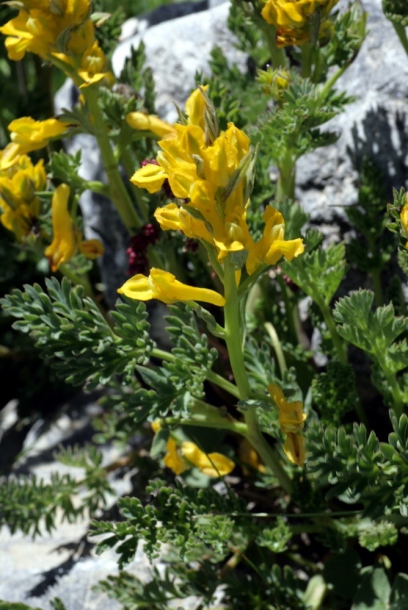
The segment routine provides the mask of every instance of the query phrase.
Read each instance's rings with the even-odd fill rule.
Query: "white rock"
[[[211,50],[216,46],[220,47],[229,60],[244,66],[246,61],[245,55],[234,48],[234,37],[226,26],[229,10],[229,2],[225,2],[209,10],[189,15],[154,26],[121,43],[113,54],[113,67],[116,74],[120,73],[132,47],[137,48],[142,39],[146,48],[147,64],[153,71],[157,94],[157,109],[160,116],[170,122],[177,120],[177,113],[174,106],[174,101],[182,107],[195,83],[195,73],[199,71],[209,75],[209,60]]]

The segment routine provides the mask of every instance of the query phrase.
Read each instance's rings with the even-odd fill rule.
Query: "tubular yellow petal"
[[[80,245],[80,249],[83,254],[89,259],[93,260],[97,258],[102,255],[103,255],[104,251],[104,247],[101,241],[97,239],[92,239],[82,242]]]
[[[150,115],[140,112],[133,112],[126,115],[126,120],[130,127],[137,130],[144,131],[150,131],[159,137],[162,138],[176,137],[176,132],[173,126],[160,119],[154,115]]]
[[[286,404],[286,400],[282,391],[276,384],[270,384],[267,388],[269,392],[271,397],[279,409],[283,409]]]
[[[157,433],[161,428],[161,426],[160,419],[158,419],[151,422],[151,427],[154,433]]]
[[[0,167],[0,171],[6,170],[13,166],[19,159],[20,154],[19,149],[19,144],[12,142],[10,142],[3,151],[1,159]]]
[[[249,466],[258,471],[262,473],[266,473],[266,467],[262,462],[256,450],[252,446],[246,438],[243,438],[239,445],[239,455],[241,462],[245,465]],[[248,472],[247,467],[244,471]]]
[[[184,208],[180,208],[175,204],[169,204],[161,208],[156,209],[154,215],[163,230],[179,230],[183,232],[183,234],[192,239],[203,239],[209,243],[213,243],[212,235],[208,230],[204,221],[194,218],[188,211],[188,205]]]
[[[54,118],[48,119],[44,121],[36,121],[30,117],[22,117],[11,122],[7,128],[11,131],[11,139],[14,144],[18,146],[17,153],[22,154],[36,150],[45,147],[48,143],[50,139],[59,137],[68,131],[69,124],[58,120]]]
[[[55,190],[52,201],[53,242],[45,249],[45,255],[49,258],[52,271],[55,272],[61,264],[67,262],[75,253],[77,249],[77,237],[75,228],[68,210],[68,203],[70,191],[68,185],[62,184]]]
[[[185,111],[188,118],[188,125],[196,125],[204,129],[204,116],[205,104],[203,96],[199,87],[190,95],[185,105]],[[208,84],[200,88],[205,92],[208,88]]]
[[[276,384],[269,384],[268,390],[272,399],[275,403],[278,409],[279,415],[279,423],[282,431],[287,434],[297,434],[303,429],[304,423],[307,417],[303,410],[303,405],[301,401],[293,401],[289,402],[286,400],[282,391]]]
[[[408,235],[408,203],[406,203],[403,207],[400,216],[402,226],[406,234],[407,233]]]
[[[145,188],[149,193],[153,194],[161,189],[165,180],[168,176],[164,169],[158,165],[151,163],[149,163],[136,171],[131,178],[131,182],[140,188]]]
[[[271,246],[265,254],[263,258],[263,262],[268,265],[274,265],[284,256],[285,259],[289,261],[296,257],[304,252],[304,245],[302,239],[298,238],[299,239],[284,241],[286,240],[279,240],[272,244]]]
[[[149,282],[149,278],[142,274],[138,274],[129,279],[119,290],[118,288],[118,293],[130,298],[138,300],[145,301],[157,298]]]
[[[155,298],[167,304],[171,304],[180,301],[202,301],[222,307],[225,303],[224,297],[215,291],[203,288],[198,288],[189,286],[178,281],[173,274],[156,268],[151,268],[149,277],[139,274],[127,281],[118,291],[120,293],[130,298],[146,301]]]
[[[168,304],[174,303],[178,301],[204,301],[218,306],[222,306],[226,303],[224,297],[215,291],[209,289],[192,287],[178,281],[173,274],[157,269],[152,268],[150,274],[150,278],[157,292],[157,298]]]
[[[183,442],[181,446],[181,453],[189,462],[198,468],[207,476],[215,478],[229,474],[235,468],[235,463],[225,456],[219,453],[213,453],[207,454],[200,450],[196,444],[192,442]]]
[[[299,434],[289,433],[283,447],[285,453],[289,460],[297,465],[302,467],[305,461],[306,455],[304,444],[304,438]]]
[[[167,452],[164,458],[164,464],[169,468],[177,475],[179,475],[187,469],[189,468],[185,461],[179,454],[176,442],[170,437],[167,443]]]

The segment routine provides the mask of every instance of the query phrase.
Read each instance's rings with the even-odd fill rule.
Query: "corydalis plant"
[[[130,298],[144,301],[156,298],[166,303],[201,301],[224,307],[225,328],[219,327],[218,334],[225,339],[240,398],[243,402],[251,397],[251,390],[244,364],[243,352],[245,332],[245,320],[242,313],[249,289],[256,279],[282,258],[290,260],[304,252],[302,239],[284,240],[284,217],[269,205],[264,214],[265,223],[262,237],[255,242],[246,221],[246,214],[253,183],[255,151],[251,150],[249,138],[230,122],[226,131],[219,132],[215,109],[204,87],[193,92],[185,105],[186,116],[182,123],[174,126],[173,132],[166,130],[166,138],[159,142],[160,149],[156,163],[145,164],[132,176],[132,182],[138,186],[143,186],[153,193],[159,191],[167,180],[176,201],[156,210],[155,216],[163,230],[181,230],[187,237],[197,239],[206,249],[208,260],[224,289],[224,296],[212,290],[184,285],[166,270],[151,269],[149,277],[138,274],[126,282],[119,292]],[[286,403],[282,393],[273,385],[272,395],[281,413],[283,430],[288,436],[284,449],[290,460],[300,465],[304,463],[305,455],[300,434],[304,420],[301,403]],[[287,487],[286,477],[260,432],[254,409],[244,412],[245,425],[243,434]],[[207,410],[208,419],[204,416],[205,425],[211,425],[213,414]],[[212,422],[217,428],[217,418]],[[174,449],[170,455],[177,456]]]

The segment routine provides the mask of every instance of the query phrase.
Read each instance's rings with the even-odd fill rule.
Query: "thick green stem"
[[[224,263],[224,283],[226,304],[224,308],[225,322],[225,337],[231,366],[240,394],[241,401],[247,399],[250,395],[250,387],[244,363],[242,332],[244,322],[240,316],[240,307],[234,269],[229,263],[229,256]],[[259,428],[255,409],[249,408],[244,413],[245,421],[248,431],[246,437],[258,452],[262,459],[275,475],[286,492],[290,494],[292,489],[292,484],[286,472],[281,465],[278,458],[273,449],[269,446]]]
[[[93,118],[94,133],[99,145],[102,159],[108,180],[110,193],[111,198],[124,224],[131,234],[144,223],[138,215],[120,174],[118,164],[111,146],[110,140],[106,130],[102,112],[98,103],[98,91],[90,87],[86,87],[83,91],[89,107],[90,113]]]
[[[135,185],[130,181],[132,192],[135,197],[137,204],[139,210],[142,216],[145,223],[149,222],[150,219],[149,214],[149,209],[147,204],[143,199],[142,190]],[[120,155],[123,166],[129,179],[129,181],[135,170],[134,162],[130,150],[126,148],[120,151]]]
[[[313,57],[314,48],[312,43],[304,43],[301,48],[301,76],[304,78],[310,78],[312,69]]]
[[[288,60],[284,51],[282,48],[278,48],[276,42],[276,28],[263,20],[259,24],[264,35],[268,48],[270,55],[273,68],[276,69],[283,68],[288,66]]]
[[[296,165],[293,161],[291,155],[288,153],[285,160],[278,166],[279,174],[277,185],[276,198],[276,202],[281,202],[287,199],[294,200],[295,198]]]
[[[407,55],[408,55],[408,39],[405,28],[402,25],[395,22],[392,22],[394,29],[397,34],[400,41]]]

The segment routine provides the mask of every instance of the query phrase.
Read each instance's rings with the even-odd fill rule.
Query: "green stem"
[[[132,192],[135,197],[137,204],[139,210],[142,216],[145,223],[149,222],[150,216],[149,207],[143,198],[142,191],[141,189],[131,182],[130,181]],[[129,179],[129,181],[135,170],[134,163],[130,150],[126,148],[120,151],[120,156],[124,169]]]
[[[400,41],[407,55],[408,55],[408,40],[405,28],[400,24],[395,22],[392,22],[394,29],[397,34]]]
[[[375,297],[377,307],[380,307],[384,305],[383,297],[381,279],[381,271],[378,269],[374,269],[371,274],[372,278]]]
[[[276,199],[277,202],[281,202],[287,199],[294,200],[295,198],[296,163],[293,161],[291,153],[287,151],[286,157],[281,164],[278,165],[279,175],[277,184]]]
[[[182,419],[167,417],[160,419],[160,423],[165,425],[190,426],[206,427],[211,428],[223,429],[240,434],[240,435],[245,436],[247,435],[247,425],[243,422],[239,422],[237,421],[231,422],[226,419],[224,423],[219,421],[219,419],[215,422],[210,419],[204,420],[186,419]]]
[[[335,349],[338,357],[341,363],[346,364],[348,363],[348,359],[346,350],[343,342],[340,336],[337,332],[336,326],[329,307],[324,301],[320,300],[316,301],[321,311],[327,328],[329,332]]]
[[[89,107],[90,113],[93,118],[94,134],[98,142],[102,159],[109,183],[110,195],[115,206],[124,224],[131,234],[144,223],[143,222],[136,211],[120,174],[118,164],[111,146],[110,140],[106,130],[102,112],[98,103],[98,91],[92,87],[86,87],[83,91]]]
[[[263,20],[259,24],[264,35],[267,44],[271,59],[272,65],[274,69],[278,69],[281,67],[288,67],[288,60],[285,53],[283,49],[277,47],[276,40],[276,28]]]
[[[301,345],[305,344],[301,335],[300,321],[298,323],[299,314],[297,305],[291,302],[291,292],[282,275],[278,274],[276,278],[281,290],[281,294],[284,302],[286,318],[291,339],[293,344],[299,343]]]
[[[244,363],[242,332],[243,321],[240,317],[240,306],[235,278],[235,270],[229,262],[228,256],[224,265],[224,283],[226,303],[224,307],[225,323],[225,338],[229,355],[231,367],[240,393],[240,400],[246,400],[250,394],[250,387]],[[259,428],[255,409],[250,408],[244,412],[244,416],[248,431],[246,437],[257,451],[262,459],[275,475],[285,491],[290,494],[292,489],[292,484],[286,472],[281,465],[278,458],[273,449],[269,446]]]
[[[380,365],[383,371],[388,383],[390,387],[393,400],[393,405],[396,416],[400,418],[404,411],[404,403],[400,388],[395,374],[389,371],[382,354],[381,357],[377,356]]]
[[[338,69],[327,81],[320,91],[319,97],[322,102],[326,99],[328,95],[331,91],[334,85],[350,65],[348,62],[347,64]]]
[[[310,78],[312,69],[312,64],[314,47],[312,43],[307,43],[302,45],[301,50],[301,76],[304,78]]]
[[[212,371],[207,371],[206,376],[207,380],[223,389],[230,394],[236,398],[240,398],[239,390],[236,385],[233,384],[216,373]],[[169,352],[168,352],[156,348],[152,350],[151,356],[156,358],[167,361],[172,362],[175,360],[175,356]]]
[[[281,374],[281,378],[287,370],[287,366],[285,358],[279,338],[275,328],[271,322],[265,322],[264,326],[272,342],[273,347],[278,361]]]
[[[109,197],[110,194],[109,187],[105,184],[101,182],[97,181],[88,181],[84,180],[84,187],[98,194],[100,194]]]

